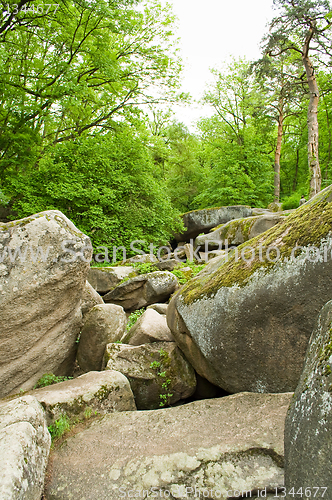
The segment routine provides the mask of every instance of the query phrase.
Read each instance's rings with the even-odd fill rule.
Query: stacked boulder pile
[[[1,326],[0,385],[0,497],[4,499],[63,500],[80,498],[106,500],[129,497],[188,498],[234,498],[245,495],[292,498],[292,488],[314,491],[314,487],[332,489],[330,465],[332,410],[331,270],[332,226],[332,186],[292,213],[277,213],[240,206],[191,212],[183,216],[187,231],[175,237],[183,248],[160,263],[153,255],[143,257],[157,269],[137,276],[134,258],[125,264],[106,268],[90,268],[92,248],[89,238],[79,231],[60,211],[47,211],[19,221],[0,225],[0,322]],[[214,256],[200,273],[181,287],[174,273],[179,255],[185,260],[204,258]],[[50,433],[65,421],[68,432],[50,452]],[[47,387],[34,388],[46,373],[72,378]],[[128,316],[138,310],[142,313],[129,329]]]

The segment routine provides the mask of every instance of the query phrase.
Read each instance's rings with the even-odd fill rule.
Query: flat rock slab
[[[101,415],[115,411],[131,411],[136,410],[134,398],[129,382],[123,374],[116,371],[109,371],[100,372],[92,371],[81,376],[75,379],[66,381],[31,391],[31,393],[42,405],[46,412],[46,416],[48,425],[52,424],[55,420],[59,419],[61,415],[65,414],[72,419],[79,418],[83,418],[85,414],[90,412],[93,414],[97,413]]]
[[[185,405],[162,410],[130,412],[105,416],[101,421],[93,423],[90,428],[68,439],[60,448],[53,451],[49,469],[49,479],[45,494],[46,500],[117,500],[129,497],[128,493],[137,498],[145,498],[142,492],[147,490],[151,498],[198,498],[184,488],[200,488],[201,492],[208,490],[219,491],[208,498],[226,498],[236,490],[247,491],[283,486],[283,437],[285,416],[292,394],[265,394],[243,393],[218,399],[199,401]]]

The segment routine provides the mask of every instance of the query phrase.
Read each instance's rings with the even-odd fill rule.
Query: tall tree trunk
[[[321,172],[319,162],[319,142],[318,119],[318,113],[319,91],[313,66],[309,57],[309,46],[313,33],[313,27],[307,35],[303,49],[302,58],[305,69],[309,87],[310,97],[307,122],[308,124],[308,161],[310,173],[310,192],[309,199],[319,192],[321,188]]]
[[[274,201],[279,203],[280,195],[280,163],[281,149],[283,134],[283,123],[284,119],[283,112],[283,98],[284,97],[280,96],[279,101],[279,106],[278,129],[278,135],[276,148],[275,153],[274,176]]]
[[[328,178],[328,171],[330,163],[331,158],[332,140],[331,130],[330,125],[329,112],[327,104],[325,98],[324,94],[323,97],[324,105],[326,112],[327,125],[329,140],[328,151],[328,155],[325,172],[325,179],[327,182]]]
[[[299,166],[299,148],[297,148],[296,153],[296,159],[295,172],[293,184],[293,191],[296,191],[297,185],[298,168]]]

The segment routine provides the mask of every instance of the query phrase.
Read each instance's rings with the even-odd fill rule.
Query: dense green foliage
[[[319,157],[322,174],[322,188],[332,182],[332,104],[330,40],[325,29],[330,27],[329,2],[322,0],[301,2],[285,0],[274,0],[276,5],[285,9],[290,25],[280,22],[272,40],[267,37],[265,53],[259,61],[234,60],[228,65],[213,70],[214,83],[207,88],[202,99],[213,111],[213,116],[199,120],[196,135],[175,120],[171,110],[173,103],[188,101],[188,96],[179,93],[181,66],[175,36],[175,21],[169,6],[163,7],[153,0],[143,6],[140,0],[65,0],[59,0],[59,8],[35,11],[32,0],[20,0],[17,14],[14,3],[0,0],[1,7],[10,11],[0,22],[0,206],[9,206],[14,219],[49,209],[59,209],[92,239],[94,246],[126,246],[127,254],[132,240],[142,240],[141,247],[147,251],[150,243],[165,244],[180,226],[179,214],[193,209],[235,204],[266,207],[274,199],[274,168],[279,124],[282,116],[282,141],[280,145],[280,195],[285,208],[296,208],[301,195],[308,196],[309,188],[307,111],[309,99],[308,86],[302,70],[302,61],[295,42],[305,35],[306,7],[323,16],[317,23],[325,28],[315,36],[325,54],[322,60],[314,58],[318,85],[321,93],[318,112],[320,139]],[[291,54],[285,49],[294,44]]]
[[[109,133],[104,136],[82,138],[56,145],[40,161],[38,165],[28,176],[9,177],[7,186],[11,192],[15,192],[13,199],[13,208],[19,217],[49,209],[58,209],[67,215],[84,232],[91,236],[95,246],[107,243],[110,247],[123,245],[128,248],[132,240],[144,240],[148,243],[153,242],[167,243],[169,235],[169,229],[176,226],[174,222],[176,214],[167,195],[155,179],[153,173],[153,164],[146,148],[128,127],[120,127],[116,134]]]

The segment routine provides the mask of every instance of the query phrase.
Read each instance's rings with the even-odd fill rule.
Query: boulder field
[[[219,260],[210,274],[204,270],[183,287],[173,298],[167,309],[167,321],[176,342],[188,360],[199,374],[214,384],[231,393],[246,391],[259,392],[280,392],[295,391],[300,375],[308,342],[320,310],[332,296],[332,261],[331,257],[332,231],[332,187],[330,186],[274,227],[232,251],[227,257]]]
[[[121,498],[279,498],[294,498],[302,488],[304,497],[329,498],[332,487],[331,461],[332,403],[332,272],[331,259],[332,237],[332,190],[331,186],[291,214],[274,215],[245,207],[251,217],[226,224],[223,230],[234,235],[233,244],[249,239],[230,253],[224,252],[210,261],[198,275],[180,288],[186,268],[172,272],[160,271],[134,277],[128,276],[128,266],[117,266],[102,273],[89,274],[94,287],[108,295],[102,298],[87,280],[92,250],[90,240],[60,212],[50,211],[0,226],[0,463],[0,500],[117,500]],[[54,375],[70,375],[75,378],[44,387],[45,383],[63,380]],[[237,207],[220,207],[221,214],[235,215]],[[191,245],[186,245],[182,255],[191,254]],[[155,256],[147,255],[146,262],[155,262]],[[126,263],[136,265],[135,258]],[[135,310],[148,307],[145,312]]]

